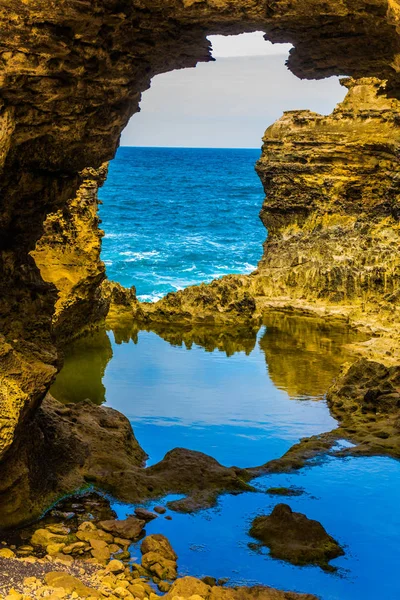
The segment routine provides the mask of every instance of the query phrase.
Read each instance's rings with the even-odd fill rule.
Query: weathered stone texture
[[[105,266],[100,257],[102,232],[99,228],[97,189],[103,184],[107,174],[107,165],[103,165],[99,170],[85,169],[81,174],[82,182],[75,197],[67,202],[66,206],[54,213],[49,214],[44,224],[44,233],[38,242],[32,254],[44,280],[54,284],[57,288],[58,296],[53,317],[53,329],[59,338],[72,337],[80,333],[83,329],[104,319],[110,304],[101,294],[100,285],[105,277]]]
[[[306,111],[290,111],[265,132],[262,157],[256,166],[267,196],[260,215],[268,233],[263,256],[255,276],[259,293],[265,296],[349,304],[364,305],[385,303],[387,311],[397,314],[400,294],[400,256],[398,252],[400,241],[400,183],[398,158],[400,149],[400,102],[385,96],[385,86],[377,79],[343,80],[349,91],[344,101],[327,117]]]

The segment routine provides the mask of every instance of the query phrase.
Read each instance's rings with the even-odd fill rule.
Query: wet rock
[[[63,550],[66,544],[64,543],[52,543],[46,546],[46,553],[51,556],[57,555],[61,553]]]
[[[77,531],[76,536],[78,540],[90,543],[94,540],[99,540],[103,541],[107,543],[112,543],[114,538],[112,534],[97,528],[95,530],[91,530]]]
[[[2,548],[1,550],[0,548],[0,557],[7,558],[13,558],[15,557],[15,553],[10,549],[6,548]]]
[[[209,576],[205,576],[207,577],[203,577],[201,581],[207,585],[211,587],[217,585],[217,581],[216,578]]]
[[[155,552],[148,552],[142,556],[142,566],[150,573],[159,580],[167,580],[171,581],[177,579],[177,572],[176,561],[166,559],[162,555]]]
[[[169,582],[165,581],[160,581],[157,585],[158,589],[163,593],[167,593],[170,589],[171,588],[171,584]]]
[[[64,535],[55,534],[47,529],[37,529],[31,538],[31,544],[34,546],[39,546],[46,547],[52,543],[64,543],[68,542],[68,536]]]
[[[93,538],[90,542],[91,548],[91,555],[95,558],[101,562],[109,561],[111,554],[111,546],[108,546],[106,542],[102,540],[93,540]],[[119,549],[118,545],[117,547],[118,551]]]
[[[107,566],[107,571],[111,573],[116,574],[123,573],[125,569],[125,566],[123,562],[119,561],[120,560],[112,559]]]
[[[165,514],[166,512],[166,508],[162,506],[155,506],[154,509],[155,512],[159,514]]]
[[[152,512],[143,508],[137,507],[139,508],[135,508],[135,513],[136,517],[145,521],[150,521],[156,518],[157,518],[157,514],[155,514]],[[158,512],[156,509],[159,507],[155,507],[154,511]]]
[[[345,554],[339,544],[329,535],[318,521],[308,519],[304,514],[292,512],[291,508],[285,504],[278,504],[269,516],[259,516],[254,519],[249,534],[270,548],[271,556],[279,559],[286,560],[296,565],[317,564],[325,569],[332,568],[328,566],[328,561]]]
[[[98,527],[109,533],[110,533],[114,536],[125,538],[132,540],[138,538],[145,526],[145,521],[136,518],[131,516],[123,520],[117,520],[101,521],[98,523]]]
[[[154,552],[159,554],[168,560],[177,561],[177,556],[170,543],[168,539],[164,535],[160,534],[153,534],[146,537],[142,542],[141,547],[141,551],[142,555],[143,555],[149,552]]]
[[[308,594],[299,594],[288,592],[283,592],[275,589],[262,586],[256,586],[251,588],[241,586],[237,588],[223,588],[215,586],[210,586],[199,580],[193,577],[184,577],[179,579],[174,583],[166,596],[166,600],[172,600],[176,598],[196,600],[200,599],[205,600],[308,600],[316,600],[316,597]]]
[[[290,488],[284,487],[271,487],[266,490],[267,493],[271,495],[275,495],[293,497],[302,495],[305,493],[303,489],[299,488],[289,487]]]

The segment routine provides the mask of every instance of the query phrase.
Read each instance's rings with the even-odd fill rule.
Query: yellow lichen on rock
[[[58,336],[71,338],[81,333],[82,329],[97,323],[103,319],[108,311],[109,303],[101,293],[100,285],[105,277],[105,267],[100,258],[102,232],[99,227],[97,190],[104,183],[107,173],[107,163],[98,169],[86,169],[80,174],[81,182],[75,197],[69,200],[66,206],[54,213],[49,214],[44,224],[44,232],[32,254],[44,280],[55,285],[58,295],[53,318],[53,326]]]

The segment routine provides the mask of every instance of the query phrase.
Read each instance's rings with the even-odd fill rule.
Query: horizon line
[[[244,149],[253,150],[260,150],[261,152],[262,146],[256,147],[227,147],[211,146],[213,147],[205,146],[164,146],[142,145],[131,145],[121,144],[118,148],[146,148],[169,149],[190,149],[194,150],[203,149],[211,150],[215,149],[222,150],[246,150]]]

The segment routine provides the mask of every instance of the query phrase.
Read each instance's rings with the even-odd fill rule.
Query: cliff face
[[[198,62],[210,60],[207,34],[231,34],[262,29],[272,41],[293,43],[295,47],[290,56],[289,67],[300,77],[320,77],[345,73],[356,77],[377,76],[388,79],[391,94],[398,95],[400,88],[399,64],[400,46],[398,31],[400,13],[398,0],[370,0],[365,5],[357,0],[304,0],[295,2],[258,0],[137,0],[125,4],[115,0],[53,2],[38,0],[25,3],[14,0],[0,0],[0,19],[2,34],[0,49],[0,355],[0,458],[12,442],[15,426],[39,404],[58,364],[54,343],[54,329],[64,335],[68,321],[62,317],[61,305],[74,323],[81,323],[77,307],[88,312],[87,319],[92,318],[93,286],[85,290],[78,281],[72,280],[66,254],[74,237],[73,227],[66,217],[73,198],[78,198],[84,169],[97,169],[114,155],[121,131],[138,107],[141,92],[149,87],[152,75],[174,69],[193,66]],[[58,250],[59,243],[51,239],[44,248],[39,242],[38,252],[57,265],[56,283],[61,286],[59,298],[50,274],[39,270],[31,254],[43,233],[49,241],[49,233],[58,241],[66,235],[66,251],[64,257]],[[63,232],[54,231],[55,224],[49,214],[62,214]],[[71,306],[62,295],[70,284],[74,290],[75,299]],[[89,282],[101,277],[99,264],[89,271]],[[94,298],[94,316],[98,317],[99,301]],[[70,258],[79,262],[81,257],[71,251]],[[56,300],[58,314],[53,320]]]
[[[262,156],[256,167],[265,189],[266,196],[260,216],[269,233],[256,275],[259,293],[271,298],[288,298],[358,306],[364,310],[378,306],[386,309],[393,320],[398,318],[400,294],[400,183],[398,158],[400,149],[400,101],[386,98],[384,86],[378,79],[344,80],[349,91],[344,101],[327,117],[306,111],[288,112],[265,132]]]
[[[99,227],[97,190],[104,183],[107,173],[107,164],[98,169],[85,169],[81,174],[82,182],[74,198],[68,201],[64,207],[48,215],[44,224],[44,233],[37,243],[32,255],[44,280],[55,285],[58,295],[53,316],[53,329],[58,338],[72,337],[80,333],[82,329],[98,322],[104,318],[109,308],[109,303],[101,293],[100,285],[105,278],[105,267],[100,258],[102,232]]]

